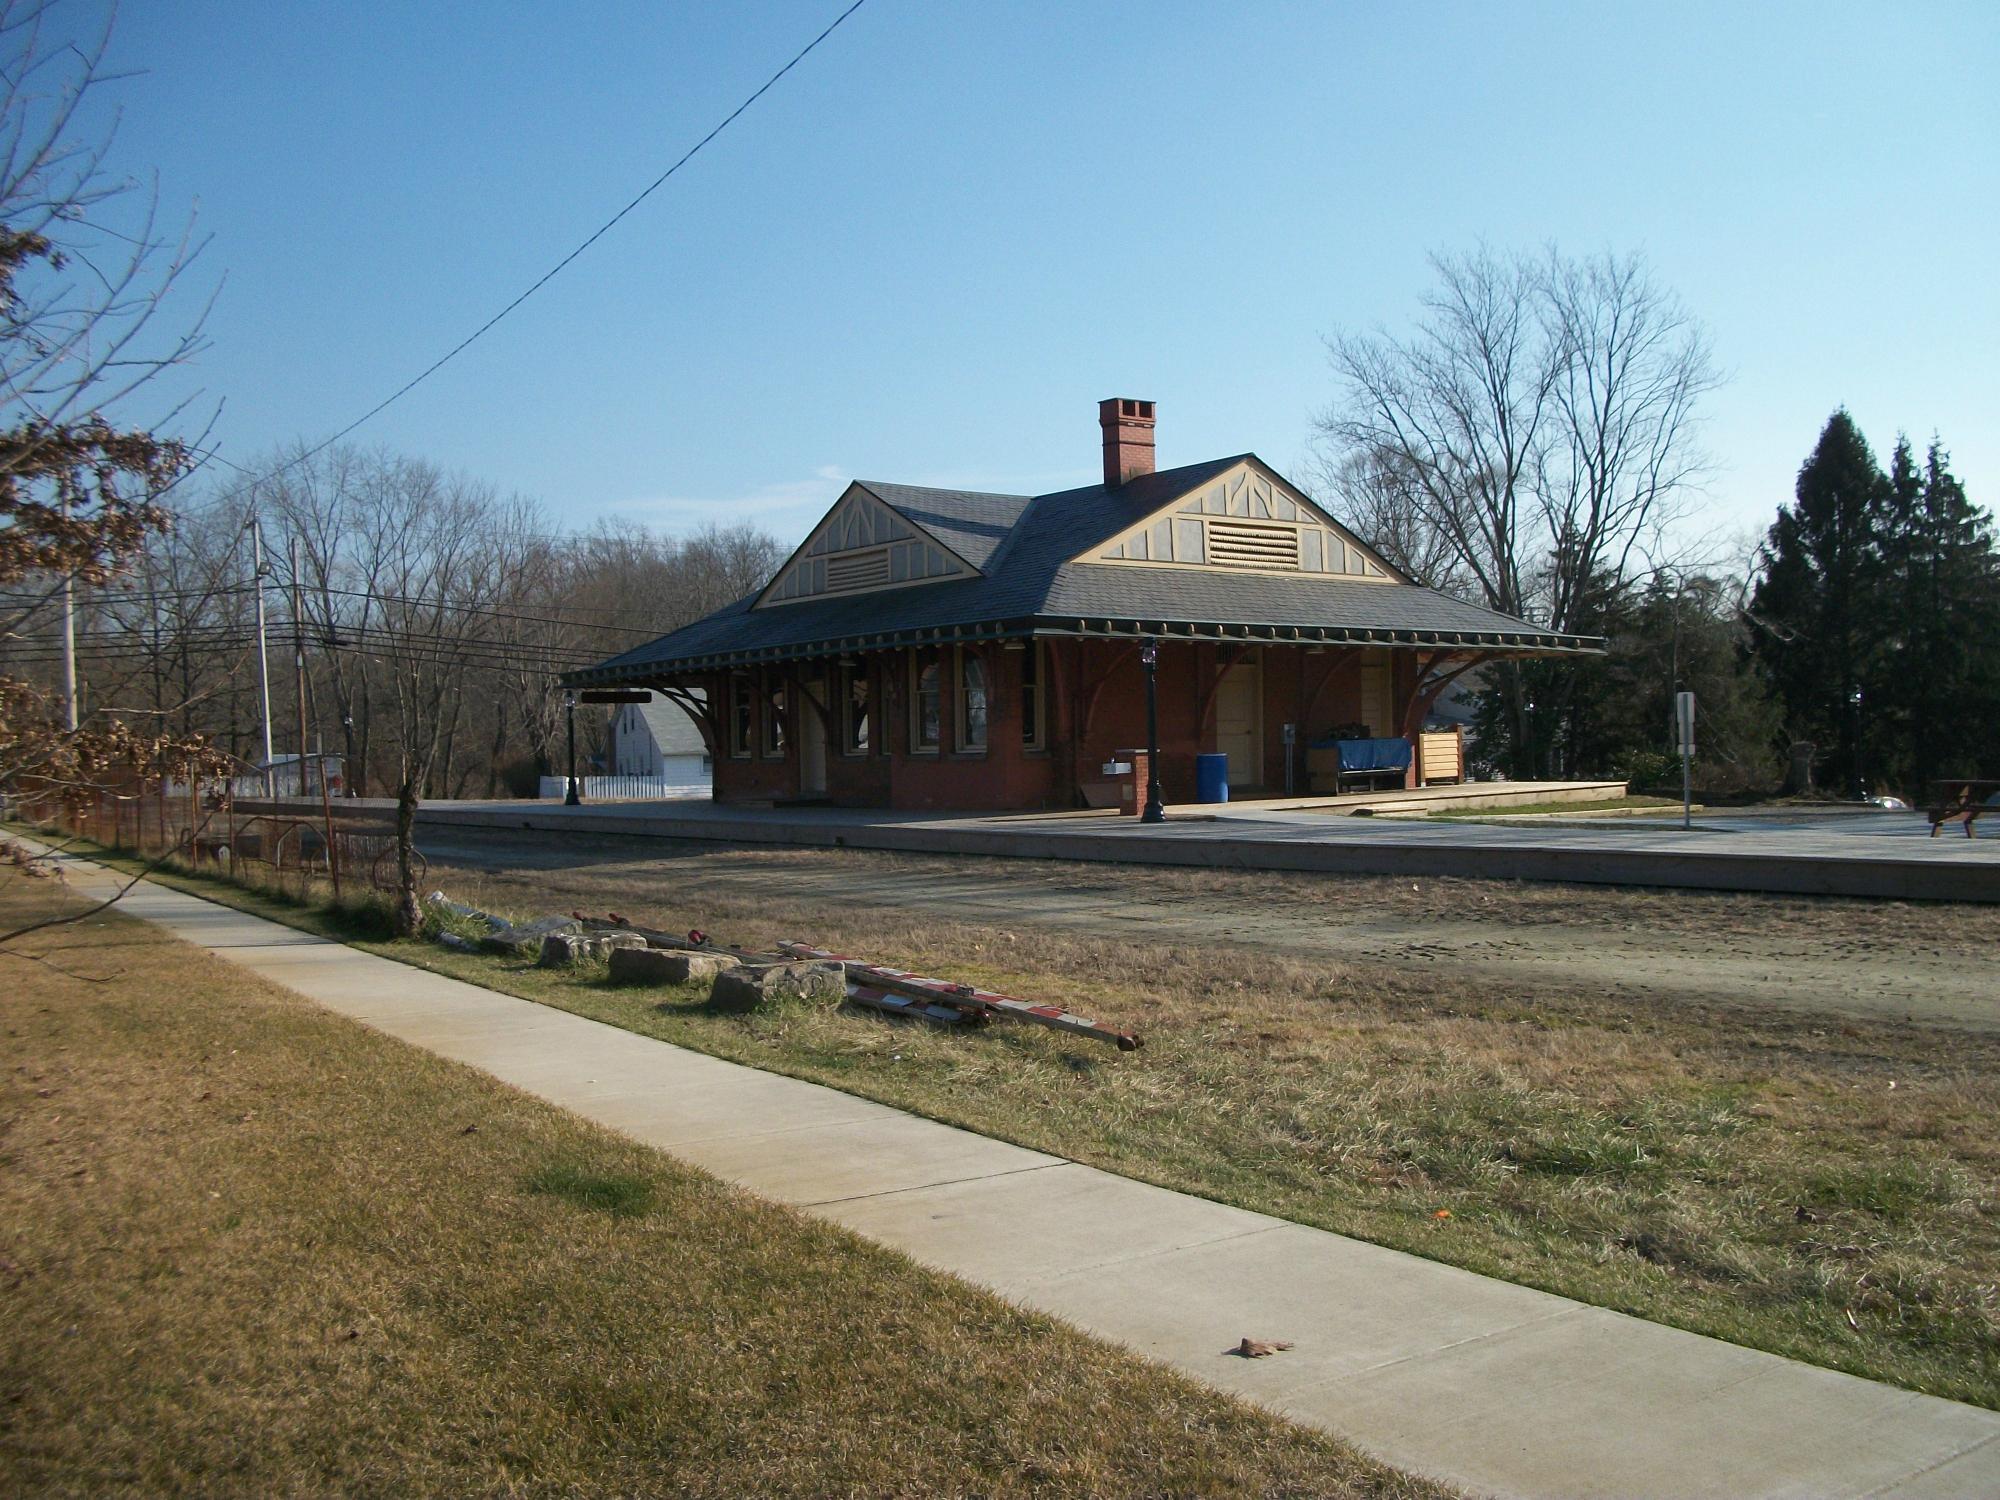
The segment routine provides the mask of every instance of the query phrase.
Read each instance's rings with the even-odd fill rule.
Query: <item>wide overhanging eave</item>
[[[689,654],[594,667],[566,674],[559,680],[565,687],[592,687],[857,653],[939,645],[964,645],[1028,638],[1139,640],[1246,645],[1367,647],[1508,657],[1588,656],[1604,652],[1603,638],[1533,630],[1436,630],[1325,626],[1260,625],[1137,620],[1040,618],[939,626],[852,635],[796,643]]]

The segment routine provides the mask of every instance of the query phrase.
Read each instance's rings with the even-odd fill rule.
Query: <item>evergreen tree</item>
[[[1874,688],[1884,681],[1890,653],[1887,635],[1898,607],[1886,565],[1884,539],[1891,512],[1891,485],[1851,416],[1842,408],[1831,416],[1797,478],[1794,504],[1780,509],[1761,554],[1762,573],[1750,607],[1758,623],[1758,657],[1783,710],[1786,733],[1821,748],[1824,783],[1844,792],[1860,792],[1875,771],[1868,763]]]
[[[1711,795],[1764,790],[1775,780],[1776,715],[1763,681],[1744,650],[1744,624],[1724,584],[1699,573],[1663,569],[1650,576],[1642,589],[1626,591],[1605,623],[1607,656],[1580,664],[1577,719],[1576,765],[1621,775],[1640,790],[1680,789],[1680,769],[1672,732],[1674,694],[1684,689],[1696,693],[1698,711],[1695,787]]]
[[[1892,670],[1884,689],[1898,741],[1893,762],[1900,784],[1923,796],[1933,778],[1945,775],[2000,775],[2000,743],[1994,726],[2000,723],[2000,558],[1996,558],[1991,517],[1973,505],[1949,465],[1949,456],[1934,437],[1920,470],[1906,440],[1899,443],[1890,475],[1891,508],[1884,543],[1898,604]]]

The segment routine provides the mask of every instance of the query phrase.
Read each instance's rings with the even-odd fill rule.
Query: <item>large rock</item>
[[[645,949],[645,940],[637,934],[619,932],[601,933],[551,933],[543,939],[540,951],[539,966],[549,968],[574,967],[581,964],[601,960],[618,949]]]
[[[549,934],[543,939],[537,966],[545,968],[569,967],[583,961],[588,955],[588,938],[580,934],[557,934]]]
[[[731,955],[680,950],[682,951],[660,951],[660,970],[669,977],[667,982],[684,985],[690,985],[711,982],[716,975],[739,966],[740,961]]]
[[[741,965],[716,974],[711,991],[711,1006],[722,1011],[741,1012],[789,1002],[838,1003],[846,998],[845,970],[839,962],[799,961],[764,965]]]
[[[545,937],[556,935],[571,935],[581,931],[580,923],[573,919],[550,916],[523,923],[502,926],[483,939],[483,946],[492,951],[523,957],[539,957]]]
[[[736,967],[738,960],[728,955],[685,950],[666,950],[645,946],[642,938],[640,946],[619,948],[610,955],[610,979],[618,984],[685,985],[706,981],[726,969]]]

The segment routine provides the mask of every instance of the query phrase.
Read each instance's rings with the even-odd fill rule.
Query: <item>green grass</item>
[[[802,1215],[761,1201],[486,1078],[335,1016],[116,912],[41,933],[0,955],[0,1022],[7,1048],[0,1093],[0,1493],[28,1495],[1156,1495],[1442,1495],[1349,1450]],[[67,901],[60,889],[0,870],[0,917],[11,923]]]
[[[1426,816],[1436,819],[1481,819],[1531,816],[1548,817],[1592,813],[1620,813],[1649,814],[1681,810],[1682,804],[1678,798],[1637,795],[1617,798],[1558,803],[1542,802],[1497,805],[1472,808],[1448,808],[1430,812]]]
[[[628,1175],[600,1175],[568,1162],[546,1164],[527,1176],[523,1183],[528,1192],[561,1198],[579,1206],[619,1218],[638,1218],[652,1212],[656,1205],[654,1184],[645,1178]]]
[[[801,935],[912,968],[1068,1004],[1142,1032],[1147,1045],[1131,1055],[1024,1026],[950,1032],[839,1010],[717,1016],[698,992],[613,989],[594,971],[567,973],[418,945],[363,942],[374,951],[722,1057],[820,1082],[1032,1148],[1763,1349],[1949,1397],[2000,1406],[2000,1042],[1983,1035],[1465,978],[1420,967],[1304,962],[1231,947],[1160,944],[1136,923],[1130,941],[975,925],[894,908],[870,911],[789,900],[776,857],[744,854],[772,879],[754,900],[700,884],[570,872],[559,895],[548,874],[448,877],[458,897],[523,913],[607,903],[670,931],[700,925],[750,943]],[[1590,895],[1611,913],[1643,910],[1666,931],[1735,919],[1714,898],[1619,892]],[[1988,918],[1876,907],[1842,907],[1837,918],[1864,931],[1944,933]],[[176,876],[205,893],[330,934],[346,921]],[[1524,924],[1561,904],[1533,889],[1520,897]],[[1768,905],[1748,899],[1743,920],[1764,922]]]

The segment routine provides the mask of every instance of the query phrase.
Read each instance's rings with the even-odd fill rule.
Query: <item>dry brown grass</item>
[[[838,854],[773,851],[732,855],[774,876],[758,895],[701,882],[645,885],[607,869],[512,877],[452,871],[455,892],[512,911],[609,904],[670,929],[697,925],[752,943],[790,934],[1107,1015],[1144,1033],[1146,1049],[1124,1056],[1024,1029],[964,1036],[841,1014],[744,1021],[709,1016],[693,999],[655,1010],[654,998],[468,959],[467,975],[655,1035],[843,1087],[1047,1151],[1759,1347],[1991,1406],[2000,1403],[2000,1040],[1898,1024],[1834,1021],[1720,1004],[1657,1003],[1594,991],[1501,984],[1406,968],[1306,961],[1223,944],[1185,946],[1054,931],[949,922],[927,912],[788,899],[782,872],[797,859],[842,860]],[[1583,892],[1488,883],[1457,903],[1498,924],[1615,918],[1660,934],[1714,933],[1720,916],[1783,938],[1827,930],[1844,941],[1967,944],[1989,917],[1935,909],[1647,892]],[[1279,880],[1266,898],[1376,912],[1439,900],[1434,883]],[[1147,870],[1147,880],[1203,892],[1209,875]]]
[[[456,895],[520,913],[607,905],[672,930],[696,925],[747,944],[800,935],[923,970],[1090,1009],[1145,1033],[1146,1049],[1127,1055],[1025,1028],[950,1034],[846,1012],[739,1019],[710,1014],[697,995],[638,993],[477,957],[391,945],[378,950],[716,1054],[822,1082],[1124,1174],[1361,1237],[1705,1333],[1940,1394],[2000,1407],[2000,1037],[1554,985],[1531,986],[1405,966],[1312,961],[1226,943],[1164,944],[1133,922],[1129,941],[1037,926],[954,923],[928,910],[788,895],[796,871],[959,870],[958,862],[808,851],[714,851],[663,859],[633,867],[616,851],[518,875],[439,870]],[[1990,965],[1993,913],[1877,904],[1465,883],[1323,880],[1146,870],[1147,892],[1253,881],[1268,903],[1364,921],[1451,907],[1501,927],[1596,920],[1720,943],[1732,924],[1764,934],[1778,952],[1815,943],[1938,947]]]
[[[792,1212],[770,1206],[486,1079],[334,1017],[113,913],[28,940],[47,963],[1,955],[0,1188],[0,1491],[25,1494],[1093,1494],[1440,1495],[1346,1450]],[[0,870],[0,916],[43,911],[66,894]]]

